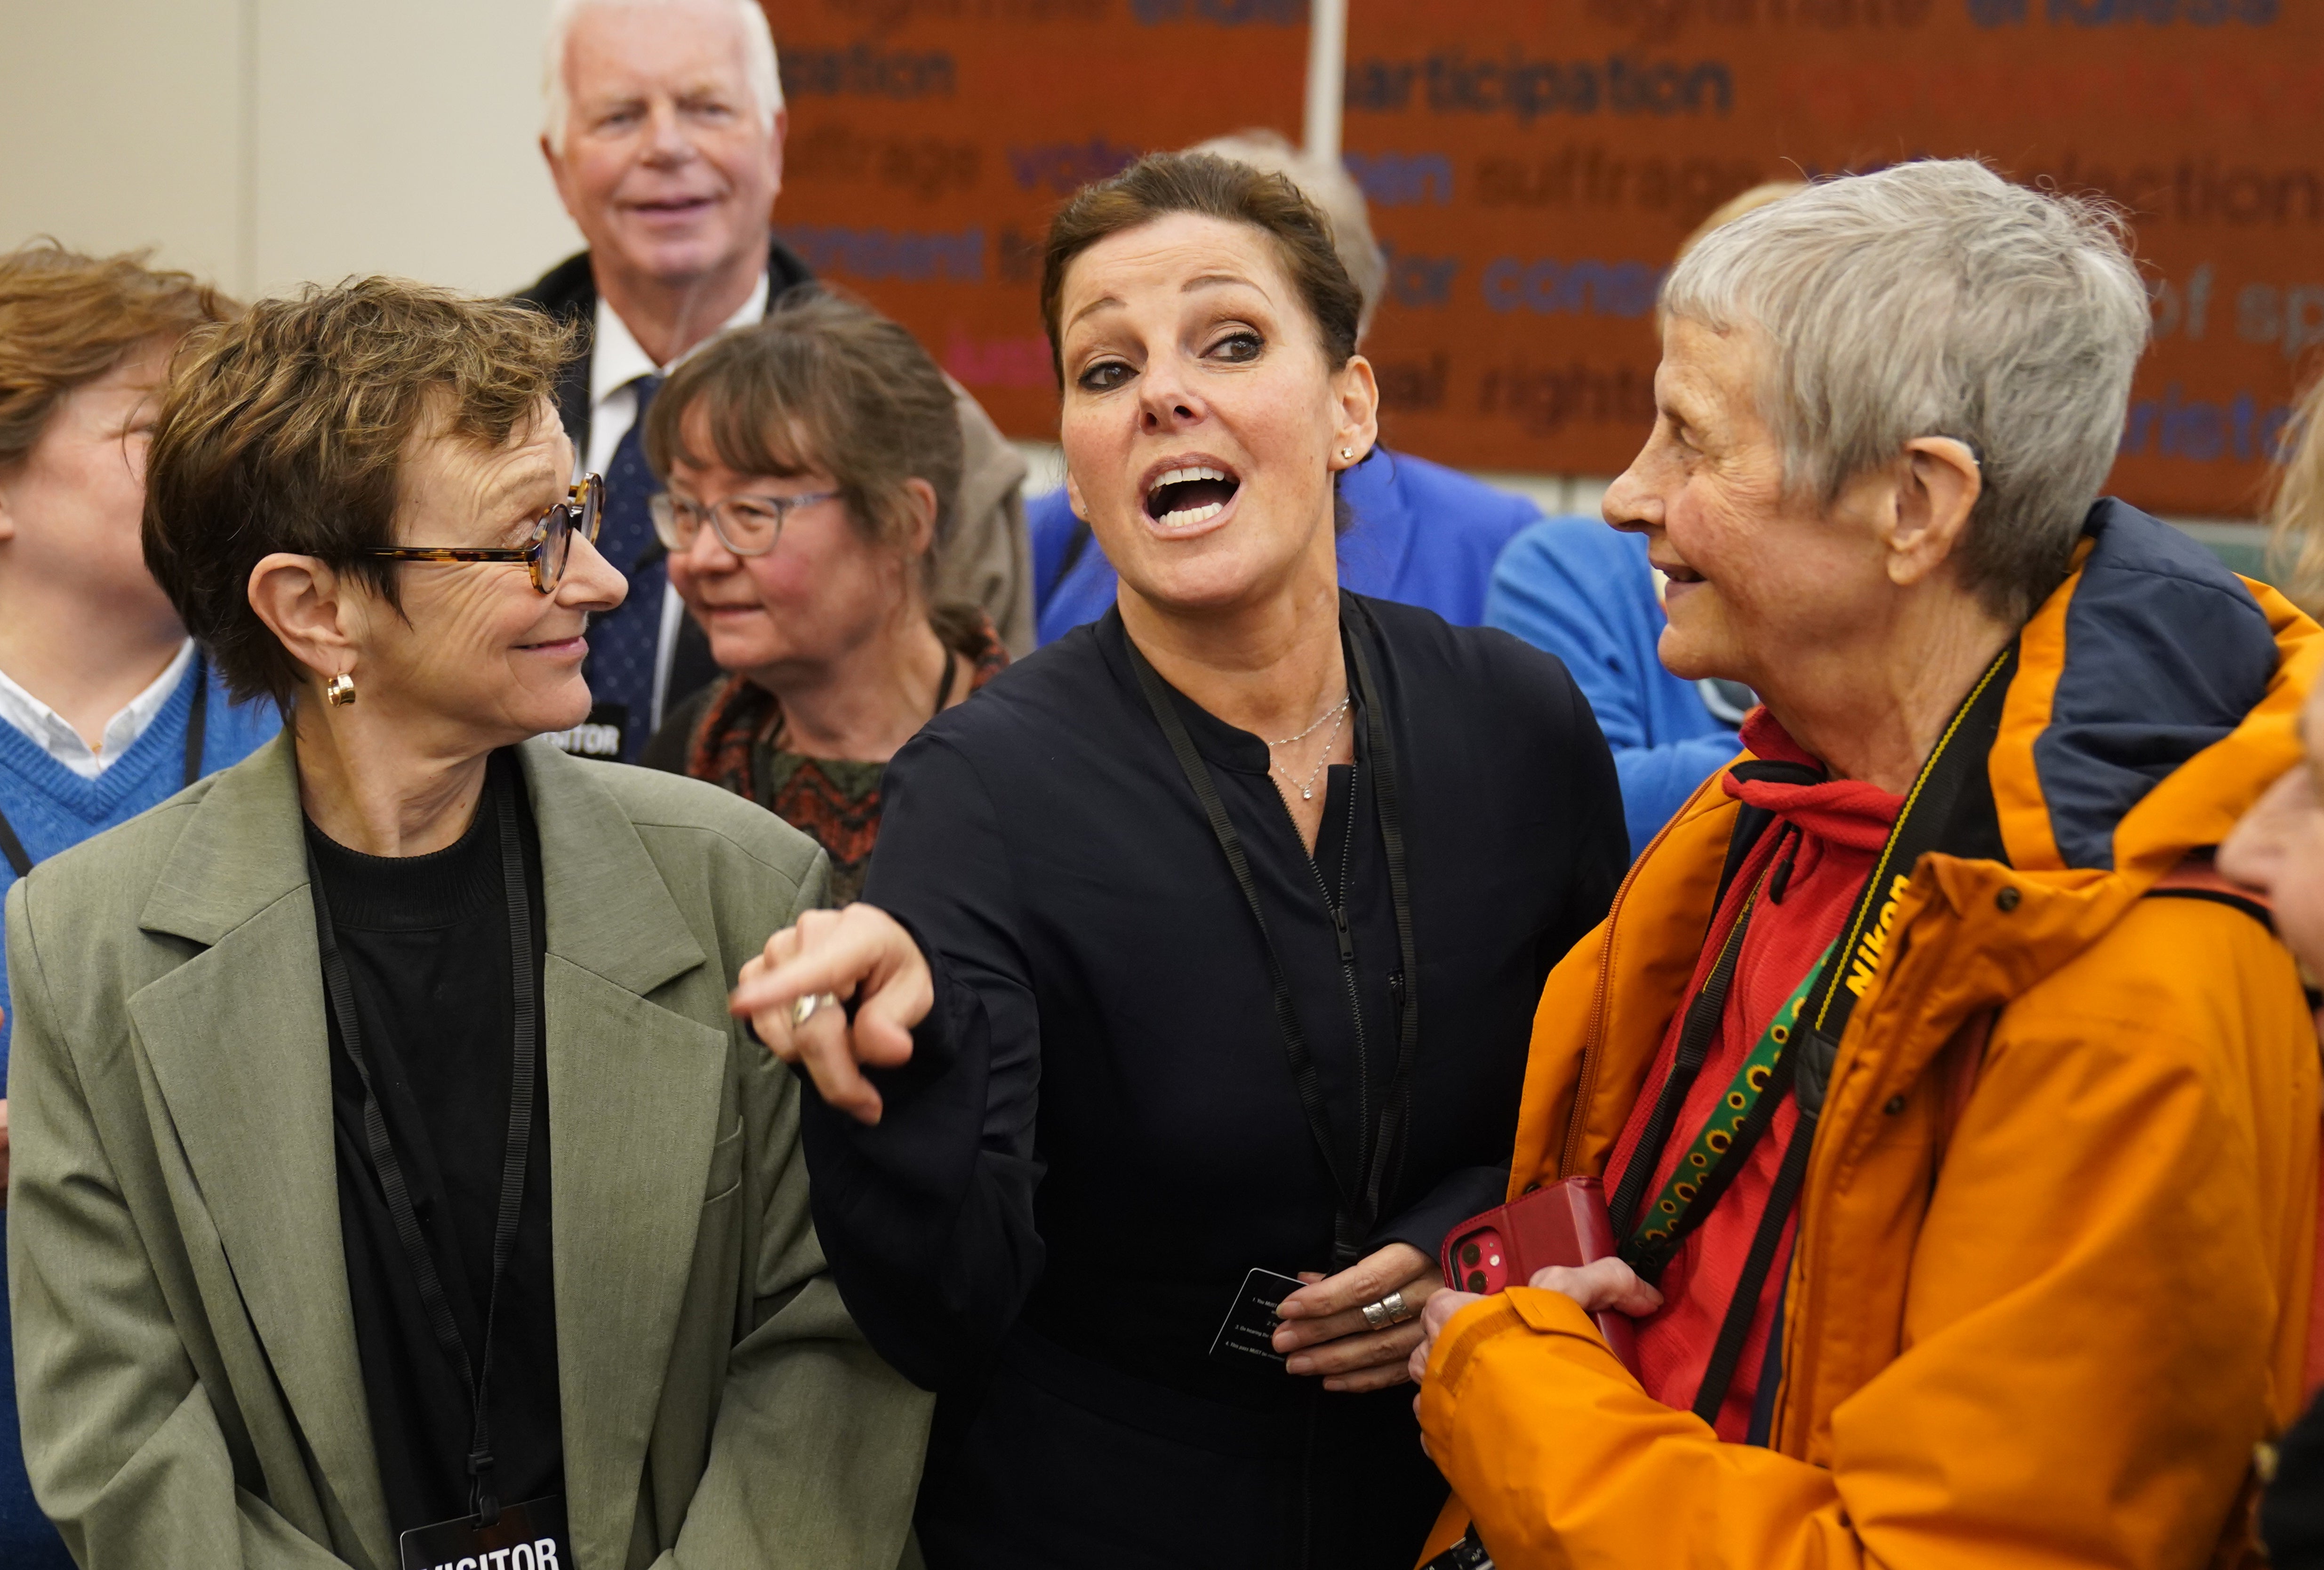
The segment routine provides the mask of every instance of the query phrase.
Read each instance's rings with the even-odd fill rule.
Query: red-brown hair
[[[172,342],[196,325],[222,320],[235,309],[231,302],[186,272],[152,269],[143,252],[94,258],[44,240],[0,255],[0,468],[21,461],[32,450],[54,410],[73,391],[106,374],[145,344]]]

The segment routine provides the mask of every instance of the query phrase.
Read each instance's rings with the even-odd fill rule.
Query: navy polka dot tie
[[[650,374],[629,383],[636,393],[636,416],[618,443],[605,476],[604,513],[599,538],[599,551],[629,579],[629,594],[620,608],[592,620],[586,672],[595,703],[626,707],[621,761],[637,762],[650,729],[656,659],[667,577],[665,560],[652,527],[648,501],[659,489],[641,450],[647,413],[663,377]]]

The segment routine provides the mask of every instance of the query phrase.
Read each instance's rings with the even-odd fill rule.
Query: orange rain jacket
[[[1500,1570],[1831,1567],[2198,1566],[2244,1562],[2254,1447],[2286,1425],[2301,1401],[2318,1180],[2319,1048],[2293,961],[2253,914],[2211,899],[2146,897],[2196,849],[2216,845],[2269,782],[2300,757],[2293,720],[2324,653],[2324,632],[2268,588],[2232,577],[2180,534],[2116,502],[2098,503],[2070,577],[2027,623],[1988,772],[2008,863],[1925,855],[1900,904],[1887,956],[1843,1034],[1805,1184],[1787,1291],[1782,1382],[1768,1447],[1721,1443],[1701,1419],[1648,1399],[1568,1297],[1520,1287],[1462,1310],[1438,1340],[1419,1400],[1425,1441],[1455,1491],[1425,1554],[1451,1544],[1471,1517]],[[1737,808],[1714,776],[1637,861],[1606,921],[1552,973],[1536,1016],[1509,1192],[1602,1170],[1696,965]]]

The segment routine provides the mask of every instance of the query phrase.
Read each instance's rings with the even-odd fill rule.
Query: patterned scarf
[[[780,702],[772,693],[738,674],[729,677],[716,692],[690,738],[686,772],[757,802],[816,840],[831,857],[833,902],[843,905],[859,897],[877,834],[881,805],[884,763],[809,758],[780,748]],[[948,606],[930,620],[948,651],[970,660],[969,693],[981,688],[1009,664],[1010,657],[989,617],[978,612],[973,619]]]

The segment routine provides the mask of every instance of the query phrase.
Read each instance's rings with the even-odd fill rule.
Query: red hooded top
[[[1688,995],[1701,990],[1748,898],[1758,891],[1716,1039],[1674,1123],[1645,1195],[1660,1193],[1767,1025],[1843,926],[1901,808],[1902,797],[1851,779],[1795,786],[1728,775],[1721,780],[1729,796],[1776,815],[1729,889],[1703,948]],[[1679,1410],[1692,1408],[1797,1119],[1796,1105],[1786,1098],[1736,1179],[1704,1222],[1674,1252],[1660,1280],[1665,1306],[1638,1324],[1639,1379],[1648,1393]],[[1716,1426],[1721,1438],[1738,1442],[1747,1436],[1795,1219],[1788,1223]],[[1680,1009],[1672,1020],[1607,1168],[1617,1178],[1627,1171],[1661,1086],[1668,1079],[1687,1010]],[[1821,768],[1763,707],[1752,710],[1742,726],[1743,743],[1757,758]]]

